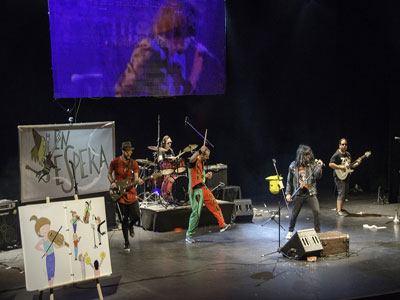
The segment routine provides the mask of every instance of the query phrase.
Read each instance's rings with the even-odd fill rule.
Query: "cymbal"
[[[166,149],[161,147],[153,146],[148,146],[148,149],[154,151],[166,152],[168,150]]]
[[[156,166],[156,163],[152,162],[152,161],[145,159],[136,159],[136,161],[140,164],[142,164],[152,166]]]
[[[194,150],[199,146],[196,144],[189,144],[188,146],[184,148],[183,152],[189,152]]]
[[[165,169],[160,171],[161,175],[163,175],[167,176],[172,174],[173,172],[174,174],[174,169]]]
[[[162,172],[155,172],[150,176],[153,178],[157,178],[163,176]]]

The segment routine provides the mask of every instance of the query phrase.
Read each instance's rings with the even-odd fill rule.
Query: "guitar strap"
[[[134,181],[134,172],[133,165],[133,161],[134,160],[130,159],[131,163],[131,173],[132,181]]]

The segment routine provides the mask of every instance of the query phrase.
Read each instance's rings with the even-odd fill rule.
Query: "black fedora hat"
[[[134,148],[132,146],[130,141],[126,141],[128,142],[123,142],[121,148],[123,150],[133,150]]]

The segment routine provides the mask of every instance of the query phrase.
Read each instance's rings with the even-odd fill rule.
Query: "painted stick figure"
[[[105,234],[107,232],[102,232],[101,229],[101,224],[102,226],[105,222],[105,220],[101,221],[101,220],[100,216],[94,217],[96,216],[93,216],[96,222],[97,226],[97,231],[98,235],[99,245],[101,245],[101,236]]]
[[[89,223],[90,212],[92,208],[91,205],[91,201],[85,201],[84,218],[84,223],[87,224]]]
[[[88,255],[87,252],[83,255],[84,254],[80,253],[78,259],[79,260],[81,265],[82,279],[86,279],[86,271],[85,260]]]
[[[80,242],[81,238],[82,237],[78,237],[76,233],[73,233],[73,242],[74,246],[75,260],[77,260],[78,248],[78,243]]]
[[[55,271],[55,263],[54,246],[59,247],[66,246],[70,246],[64,240],[63,235],[59,233],[62,227],[60,227],[59,231],[50,230],[50,226],[51,222],[48,218],[44,217],[39,218],[35,215],[31,215],[30,221],[35,221],[34,229],[36,234],[40,237],[40,239],[34,248],[39,251],[44,253],[42,257],[46,257],[46,264],[47,276],[49,287],[53,286]]]
[[[92,268],[94,272],[94,277],[97,278],[100,276],[100,268],[106,256],[105,252],[103,250],[100,255],[101,260],[99,264],[97,258],[92,265],[90,257],[87,257],[86,260],[86,264],[90,265]]]
[[[82,224],[83,223],[76,211],[72,211],[71,209],[70,213],[72,214],[71,222],[73,226],[73,232],[76,233],[77,229],[77,223],[79,220]]]

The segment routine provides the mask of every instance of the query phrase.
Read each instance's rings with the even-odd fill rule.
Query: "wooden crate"
[[[320,240],[323,247],[323,249],[320,254],[322,257],[326,256],[335,255],[339,254],[348,256],[349,254],[349,235],[336,231],[327,231],[329,232],[324,232],[318,233],[318,236]]]

